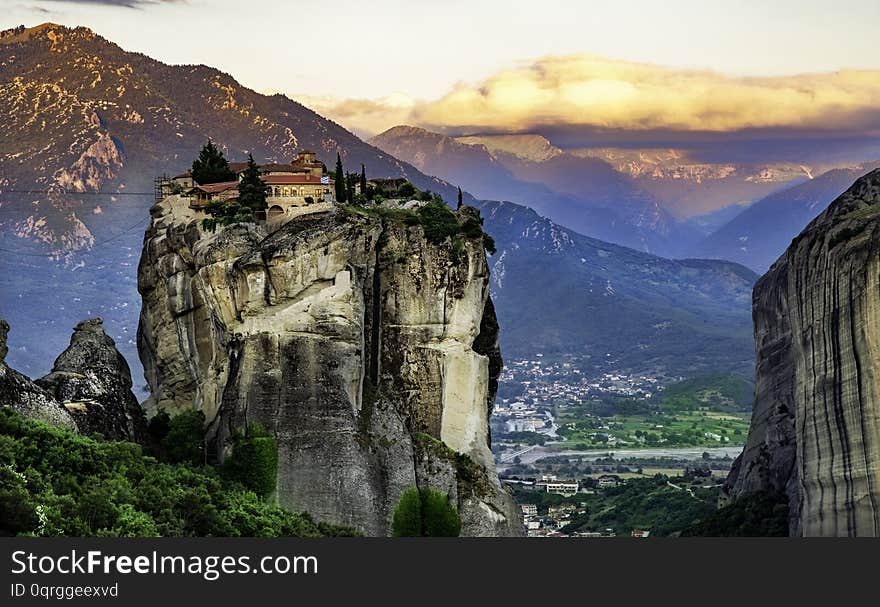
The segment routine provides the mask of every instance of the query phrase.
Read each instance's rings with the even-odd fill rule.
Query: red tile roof
[[[263,181],[268,185],[296,185],[317,184],[321,184],[321,178],[310,174],[298,174],[294,175],[266,175],[262,177]],[[331,185],[334,183],[333,179],[329,179],[329,184],[324,185]]]
[[[206,193],[217,193],[229,190],[230,189],[237,189],[239,182],[237,181],[233,181],[229,182],[225,182],[196,186],[196,189],[200,190]]]

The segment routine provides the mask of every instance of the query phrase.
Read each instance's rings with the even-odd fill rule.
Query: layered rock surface
[[[431,244],[420,227],[366,213],[329,212],[298,218],[269,236],[256,225],[236,225],[209,236],[180,210],[181,200],[171,196],[153,208],[139,270],[139,289],[143,298],[138,344],[152,393],[147,408],[173,413],[194,407],[206,413],[210,457],[220,462],[229,453],[231,433],[249,423],[258,422],[276,437],[279,450],[277,497],[281,505],[310,512],[319,519],[353,526],[370,535],[386,535],[398,496],[409,486],[434,486],[447,492],[457,502],[466,535],[505,535],[522,533],[514,504],[497,479],[489,446],[488,416],[500,363],[494,311],[488,303],[488,269],[480,240]]]
[[[880,171],[874,171],[859,180],[810,223],[754,288],[753,309],[757,354],[755,407],[746,449],[734,465],[725,490],[734,498],[758,491],[783,492],[789,497],[790,534],[808,536],[880,536]]]

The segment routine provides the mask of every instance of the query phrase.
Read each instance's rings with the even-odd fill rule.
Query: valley
[[[111,395],[133,405],[132,432],[108,435],[109,443],[141,442],[148,457],[130,460],[179,479],[188,473],[165,465],[205,466],[197,484],[211,485],[242,438],[272,439],[276,463],[260,499],[261,517],[297,512],[275,532],[314,514],[317,527],[305,525],[297,532],[389,535],[402,494],[411,488],[440,491],[460,519],[457,533],[476,536],[586,537],[709,534],[876,535],[880,529],[874,375],[879,182],[874,144],[760,154],[746,136],[725,150],[706,133],[695,134],[690,148],[643,139],[615,145],[592,131],[593,140],[549,128],[484,133],[475,127],[394,126],[367,140],[284,95],[259,93],[207,65],[169,65],[122,48],[86,28],[46,25],[0,31],[0,114],[0,261],[0,308],[4,397],[27,418],[37,393],[45,410],[63,414],[68,434],[43,433],[43,439],[91,453],[104,448],[94,436],[96,400],[87,394],[104,378],[102,366],[63,365],[83,333],[100,336],[102,356],[115,362]],[[167,436],[144,438],[147,421],[195,414],[195,452],[184,462],[167,461]],[[196,181],[196,158],[214,145],[223,179]],[[13,417],[0,419],[9,436],[40,434],[40,427]],[[64,533],[98,534],[103,528],[79,521]],[[263,187],[273,185],[253,207],[239,201]],[[235,483],[221,487],[240,500]],[[117,520],[104,530],[127,532]]]

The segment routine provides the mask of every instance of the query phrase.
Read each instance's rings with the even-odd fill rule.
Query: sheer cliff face
[[[518,534],[520,530],[514,504],[498,482],[488,445],[489,392],[500,367],[494,311],[488,304],[488,267],[479,241],[465,241],[464,248],[429,243],[420,228],[363,214],[327,213],[298,218],[268,237],[259,226],[234,226],[208,236],[194,222],[179,219],[173,210],[174,197],[154,207],[139,270],[139,287],[143,300],[138,344],[152,393],[148,408],[174,412],[195,406],[208,417],[209,456],[224,459],[232,431],[256,420],[273,433],[279,445],[278,500],[282,505],[311,512],[318,519],[352,525],[371,535],[385,535],[400,494],[409,486],[430,486],[447,491],[458,504],[465,535]]]
[[[791,534],[809,536],[880,536],[880,171],[875,171],[860,179],[810,224],[755,287],[753,305],[757,355],[756,398],[751,430],[746,448],[728,478],[728,492],[734,497],[761,490],[785,492],[789,497]]]

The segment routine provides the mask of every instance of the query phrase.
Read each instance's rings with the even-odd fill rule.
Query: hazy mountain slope
[[[730,370],[750,373],[753,357],[750,314],[751,288],[757,276],[746,268],[730,262],[695,260],[673,261],[589,238],[557,225],[525,207],[510,203],[485,202],[481,204],[486,230],[495,238],[498,252],[490,258],[493,297],[496,304],[505,356],[513,357],[528,356],[536,352],[589,354],[597,363],[608,358],[623,358],[625,366],[640,369],[661,369],[685,375],[696,370]]]
[[[0,62],[4,77],[0,87],[0,112],[5,118],[0,125],[0,202],[5,213],[0,217],[2,231],[47,243],[64,250],[88,248],[101,225],[93,214],[118,209],[122,192],[151,192],[153,178],[162,172],[186,169],[208,136],[221,143],[230,159],[240,160],[250,151],[259,160],[288,161],[298,149],[311,148],[329,165],[340,151],[349,170],[357,170],[363,162],[372,176],[407,176],[421,187],[444,188],[408,165],[361,141],[350,132],[282,95],[266,96],[247,89],[226,74],[205,66],[169,66],[138,53],[127,52],[86,28],[71,29],[46,23],[38,28],[7,30],[0,35]],[[96,192],[120,192],[115,200],[109,196],[82,196]],[[9,190],[29,191],[18,196]]]
[[[406,176],[423,189],[438,191],[452,201],[456,190],[365,143],[340,126],[285,97],[261,95],[239,85],[231,76],[205,66],[169,66],[137,53],[127,52],[86,28],[70,28],[49,24],[30,29],[18,28],[0,33],[0,252],[0,311],[16,328],[8,357],[25,374],[37,377],[47,372],[56,353],[64,349],[71,328],[82,318],[102,315],[106,329],[135,368],[134,337],[139,300],[135,288],[135,269],[153,197],[153,180],[157,175],[185,170],[209,136],[238,161],[250,150],[258,161],[289,160],[297,149],[311,148],[331,167],[339,150],[349,170],[358,170],[363,162],[370,176]],[[48,256],[52,252],[66,257],[63,264]]]
[[[527,161],[542,163],[560,156],[593,159],[606,163],[656,200],[674,217],[681,220],[715,211],[731,205],[753,202],[799,179],[807,179],[811,169],[798,162],[763,161],[750,157],[747,161],[707,157],[697,150],[668,148],[578,147],[563,149],[554,145],[541,134],[518,134],[514,135],[482,135],[457,138],[460,142],[484,145],[500,159],[502,154],[508,154]]]
[[[478,198],[510,201],[527,205],[556,222],[586,235],[660,254],[675,254],[683,232],[651,195],[602,160],[572,156],[550,147],[529,146],[526,157],[496,147],[491,150],[479,143],[467,143],[467,137],[459,140],[415,127],[397,126],[371,139],[371,143],[397,157],[410,159],[421,170],[458,184]]]
[[[873,163],[846,169],[835,169],[822,174],[811,180],[773,194],[757,202],[705,239],[689,252],[693,255],[701,257],[732,260],[743,264],[760,273],[764,273],[784,251],[794,237],[816,216],[857,179],[879,164]]]
[[[630,176],[642,187],[656,196],[675,217],[687,218],[720,210],[732,205],[753,202],[793,183],[808,179],[811,171],[817,171],[815,164],[812,168],[793,162],[762,162],[759,157],[747,162],[715,159],[710,161],[693,152],[674,149],[638,149],[598,148],[571,151],[577,155],[587,155],[605,160],[618,170]]]

